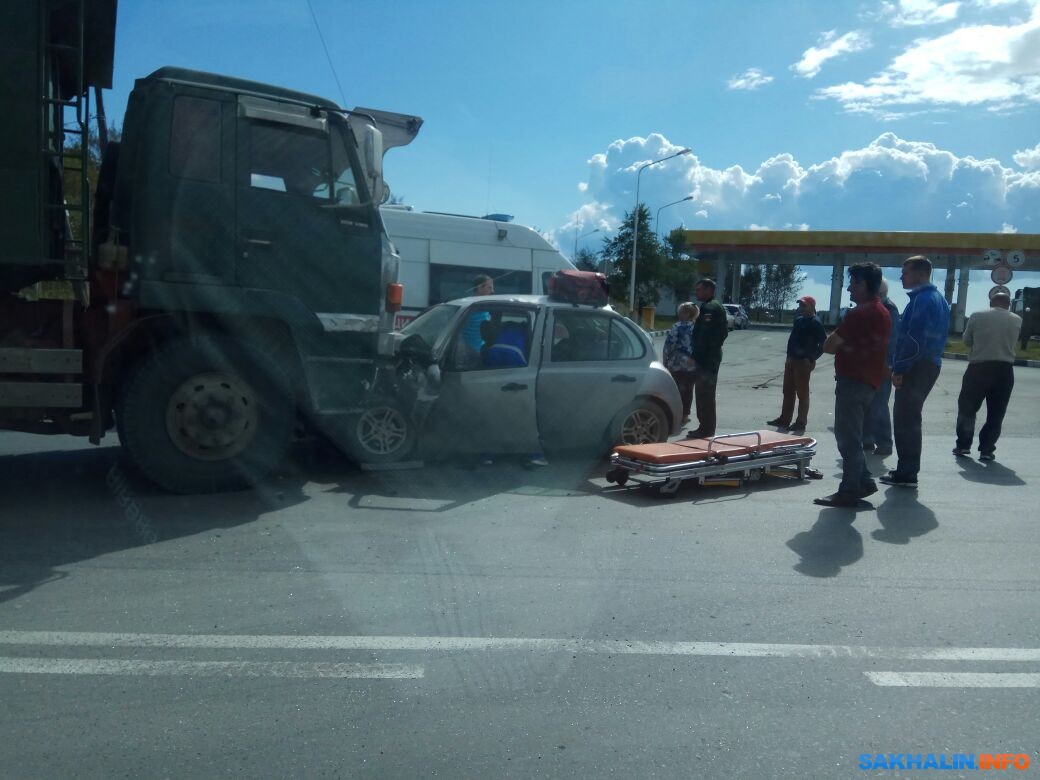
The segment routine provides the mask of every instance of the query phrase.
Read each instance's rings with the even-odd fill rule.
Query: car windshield
[[[991,768],[1040,775],[1040,0],[611,0],[513,3],[482,0],[8,0],[0,47],[4,124],[0,149],[0,659],[0,778],[681,778],[685,779],[974,777]]]
[[[434,306],[421,313],[417,317],[402,328],[401,333],[406,336],[418,335],[428,347],[432,348],[436,343],[440,335],[459,309],[458,305],[445,303]]]

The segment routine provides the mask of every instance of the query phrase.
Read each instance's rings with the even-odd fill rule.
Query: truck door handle
[[[501,387],[502,392],[512,392],[519,391],[527,389],[527,384],[517,383],[510,383]]]
[[[637,381],[636,377],[629,375],[617,375],[611,378],[611,382],[626,383],[631,383]]]
[[[246,238],[245,241],[246,243],[259,246],[270,246],[274,243],[270,240],[255,238]]]

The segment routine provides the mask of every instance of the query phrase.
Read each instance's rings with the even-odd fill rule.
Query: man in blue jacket
[[[898,466],[880,479],[883,483],[916,488],[920,466],[922,443],[922,410],[926,399],[937,379],[941,368],[941,357],[948,336],[950,308],[944,297],[930,281],[932,266],[930,261],[921,255],[907,258],[902,265],[901,282],[910,299],[900,319],[892,367],[892,384],[895,389],[893,424]]]

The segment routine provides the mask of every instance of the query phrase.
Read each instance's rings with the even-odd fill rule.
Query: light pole
[[[576,257],[577,251],[577,247],[579,239],[600,232],[600,229],[595,229],[587,233],[580,235],[578,235],[580,228],[576,228],[575,233],[574,249],[572,255],[572,263]]]
[[[637,170],[637,184],[635,208],[633,212],[633,245],[631,269],[629,305],[630,311],[630,318],[637,321],[637,314],[635,310],[635,285],[637,261],[639,210],[639,194],[641,173],[647,168],[678,156],[690,153],[691,148],[685,148],[675,153],[667,156],[644,164]]]
[[[692,195],[665,205],[659,208],[656,213],[654,225],[655,227],[655,234],[659,239],[659,218],[661,210],[670,206],[680,203],[692,200],[693,196]]]

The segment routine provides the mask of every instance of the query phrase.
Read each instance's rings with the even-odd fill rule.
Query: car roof
[[[554,300],[545,295],[521,294],[495,294],[497,295],[473,296],[451,300],[446,302],[454,305],[465,306],[480,302],[516,304],[521,304],[531,306],[543,306],[551,308],[561,308],[572,309],[577,308],[608,312],[614,314],[618,313],[608,307],[599,307],[588,305],[572,303]]]

